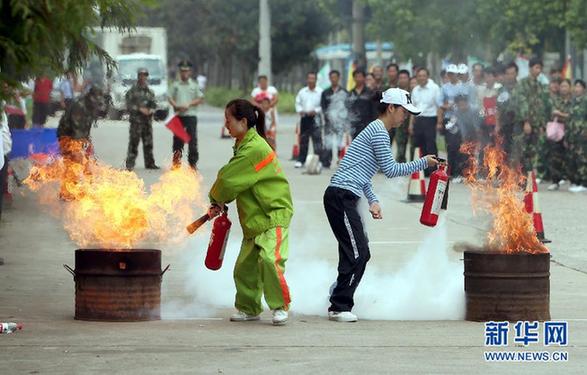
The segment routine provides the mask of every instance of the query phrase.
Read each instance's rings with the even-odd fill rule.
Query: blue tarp
[[[53,128],[45,128],[41,129],[12,129],[11,132],[13,143],[10,158],[27,158],[30,154],[42,153],[55,155],[59,153],[59,147],[56,133],[57,129]]]

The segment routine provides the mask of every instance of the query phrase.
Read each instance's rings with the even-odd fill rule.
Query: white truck
[[[149,72],[149,87],[154,91],[157,104],[156,112],[154,116],[156,120],[161,120],[167,117],[170,108],[167,95],[168,91],[167,56],[167,36],[165,28],[157,27],[137,27],[129,33],[121,33],[114,29],[94,29],[95,41],[117,62],[118,68],[107,80],[107,87],[112,98],[112,105],[109,116],[113,119],[119,119],[126,111],[125,94],[137,80],[137,69],[146,68]]]

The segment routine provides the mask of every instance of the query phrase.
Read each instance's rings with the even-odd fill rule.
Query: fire
[[[549,251],[538,239],[535,232],[531,215],[527,213],[521,196],[522,192],[520,188],[527,180],[519,170],[507,165],[505,152],[501,149],[499,139],[496,146],[487,146],[484,150],[483,168],[487,175],[485,179],[478,179],[479,165],[476,155],[477,143],[466,143],[461,146],[461,152],[468,156],[468,161],[464,172],[466,184],[471,188],[474,214],[479,210],[490,213],[492,217],[492,227],[487,236],[487,246],[490,250],[511,253],[525,252],[530,253],[544,253]]]
[[[82,248],[97,246],[110,249],[121,249],[135,247],[137,243],[148,241],[153,242],[178,243],[186,238],[185,224],[191,221],[196,214],[195,209],[204,209],[201,200],[201,178],[189,168],[182,168],[166,171],[148,192],[143,181],[135,173],[114,168],[95,159],[91,155],[90,145],[80,141],[67,140],[60,143],[63,156],[51,159],[48,163],[34,166],[25,182],[31,190],[38,192],[41,203],[51,208],[52,213],[62,218],[68,236]]]

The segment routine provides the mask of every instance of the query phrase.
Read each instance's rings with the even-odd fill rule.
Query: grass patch
[[[224,108],[227,103],[233,99],[242,98],[248,99],[248,94],[240,90],[236,89],[231,89],[223,87],[207,87],[204,95],[206,103],[210,105],[215,107]]]
[[[205,99],[208,104],[212,106],[222,108],[231,100],[238,98],[249,99],[250,93],[237,89],[230,89],[223,87],[208,87],[205,92]],[[279,113],[295,113],[295,94],[287,92],[279,92],[279,101],[277,105]]]
[[[291,93],[287,92],[280,92],[279,95],[279,101],[277,105],[278,111],[280,113],[295,113],[295,100],[296,94]]]

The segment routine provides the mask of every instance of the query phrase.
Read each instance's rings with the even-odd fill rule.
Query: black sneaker
[[[156,170],[160,169],[160,167],[154,164],[150,165],[149,165],[145,167],[147,169]]]

